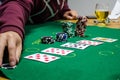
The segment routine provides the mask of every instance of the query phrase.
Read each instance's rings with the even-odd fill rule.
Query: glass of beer
[[[97,19],[96,23],[104,25],[106,25],[106,21],[108,17],[109,13],[109,11],[108,4],[97,3],[95,7],[95,14],[97,18]]]

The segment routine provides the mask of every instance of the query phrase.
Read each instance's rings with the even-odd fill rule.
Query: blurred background
[[[95,13],[95,4],[98,3],[107,3],[109,6],[109,11],[111,12],[117,0],[68,0],[69,7],[72,9],[77,11],[79,15],[84,16],[92,16],[90,15],[94,16],[95,15],[94,11]],[[0,0],[0,5],[1,3],[1,1],[5,1],[4,0]]]
[[[79,15],[84,16],[88,16],[95,15],[94,11],[95,9],[95,4],[98,3],[106,3],[110,6],[109,7],[110,12],[113,8],[115,4],[116,0],[68,0],[69,6],[71,9],[78,11]]]

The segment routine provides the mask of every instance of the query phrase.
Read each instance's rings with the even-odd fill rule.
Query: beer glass
[[[109,11],[108,4],[97,3],[95,7],[95,14],[97,18],[97,23],[100,24],[106,25],[106,21],[108,17],[109,13]]]

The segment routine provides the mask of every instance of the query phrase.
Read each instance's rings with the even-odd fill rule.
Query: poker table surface
[[[11,80],[120,80],[120,29],[107,28],[107,27],[90,26],[88,25],[86,29],[85,36],[86,37],[80,37],[78,36],[70,38],[67,39],[67,42],[56,42],[52,44],[42,44],[41,41],[41,37],[48,36],[52,36],[55,40],[56,33],[61,32],[63,31],[61,22],[59,21],[51,21],[53,22],[48,22],[40,24],[32,25],[27,25],[25,28],[25,37],[23,51],[21,57],[20,62],[15,69],[6,69],[0,68],[0,69],[7,78]],[[42,53],[41,50],[43,50],[50,47],[53,47],[63,49],[73,50],[75,51],[67,55],[63,56],[55,54],[43,53],[45,54],[53,55],[59,57],[60,57],[60,59],[53,61],[49,63],[45,63],[37,61],[26,59],[23,57],[33,54],[38,53]],[[81,50],[82,49],[67,48],[59,46],[68,42],[72,42],[75,43],[76,41],[83,40],[93,40],[91,39],[97,37],[101,37],[117,39],[117,41],[113,42],[104,42],[104,43],[97,46],[90,46],[85,49]],[[73,28],[76,26],[74,22],[73,24]]]

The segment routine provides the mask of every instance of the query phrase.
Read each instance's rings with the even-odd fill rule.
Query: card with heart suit
[[[41,52],[54,54],[62,55],[66,55],[75,51],[71,50],[56,48],[51,47],[49,48],[48,48],[44,50],[41,51]]]
[[[92,38],[92,40],[96,40],[106,42],[113,42],[118,40],[116,39],[109,38],[101,37],[95,37],[97,38]]]
[[[60,57],[58,57],[46,54],[38,53],[34,53],[36,54],[29,55],[24,57],[24,58],[33,60],[42,62],[47,63],[48,63],[55,60],[60,59]]]
[[[66,43],[60,46],[65,47],[78,49],[84,49],[88,47],[89,46],[91,45],[79,43],[73,43],[69,42],[67,43]]]
[[[91,45],[95,46],[101,44],[103,44],[103,42],[100,42],[88,40],[81,40],[76,42],[79,43]]]

